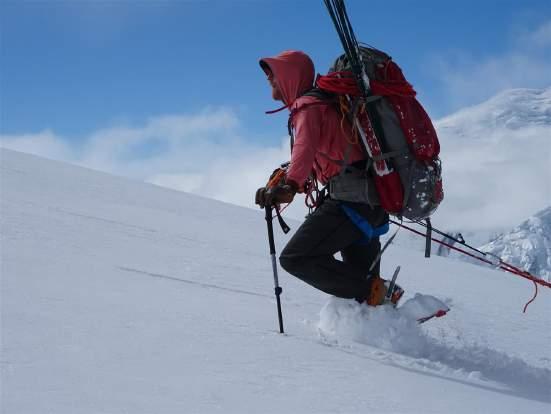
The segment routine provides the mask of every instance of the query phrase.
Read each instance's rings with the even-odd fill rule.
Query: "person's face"
[[[267,75],[267,79],[272,89],[272,98],[275,100],[279,101],[283,101],[283,97],[280,90],[276,79],[271,71],[268,71]]]

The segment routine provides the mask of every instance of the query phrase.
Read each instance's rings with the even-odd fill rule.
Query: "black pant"
[[[354,298],[361,301],[366,298],[369,292],[372,278],[368,278],[369,269],[381,249],[378,236],[366,243],[364,235],[350,219],[335,200],[327,199],[299,228],[283,250],[280,256],[280,264],[286,271],[318,289],[335,296],[345,298]],[[346,203],[367,219],[372,226],[377,227],[388,221],[388,216],[380,207],[372,208],[366,204]],[[379,262],[370,273],[374,275],[379,275]],[[342,261],[335,259],[334,255],[341,251]]]

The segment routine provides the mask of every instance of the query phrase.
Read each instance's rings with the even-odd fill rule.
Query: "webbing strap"
[[[287,125],[289,137],[290,137],[290,141],[291,151],[292,151],[294,144],[293,120],[293,118],[296,114],[302,110],[312,106],[323,105],[329,105],[332,103],[328,101],[317,100],[319,101],[310,102],[302,105],[297,108],[291,109],[289,116]]]
[[[276,213],[278,221],[283,232],[286,234],[291,230],[289,226],[286,223],[281,215],[281,212],[279,206],[275,206]]]
[[[339,203],[340,207],[342,208],[345,213],[364,235],[366,240],[370,240],[375,237],[378,237],[385,234],[389,231],[389,224],[388,222],[378,227],[373,227],[369,222],[369,221],[359,214],[356,210],[351,207],[346,205],[343,203]]]
[[[349,143],[347,148],[345,149],[344,160],[336,160],[330,157],[326,154],[322,152],[319,152],[319,156],[320,155],[329,161],[341,167],[341,174],[343,170],[344,169],[349,168],[350,170],[355,171],[361,171],[365,170],[363,168],[361,169],[356,167],[352,164],[348,164],[348,161],[350,154],[349,154],[352,146],[353,145]],[[366,161],[369,163],[370,159]]]
[[[383,153],[381,155],[372,157],[375,162],[380,161],[399,156],[409,154],[410,152],[408,148],[404,148],[406,149],[399,150]]]
[[[330,157],[326,154],[322,152],[319,152],[319,156],[320,155],[325,158],[329,161],[333,163],[342,167],[346,167],[347,166],[344,160],[336,160]]]
[[[426,237],[425,256],[427,258],[429,258],[431,253],[431,249],[432,229],[432,225],[429,217],[426,220],[427,227],[426,225],[426,234],[425,239]]]
[[[348,166],[348,164],[352,147],[352,145],[349,141],[348,143],[344,153],[344,158],[341,165],[341,169],[339,175],[342,176],[344,175]]]
[[[363,99],[363,102],[367,104],[373,102],[374,102],[382,98],[382,96],[378,95],[372,95]]]

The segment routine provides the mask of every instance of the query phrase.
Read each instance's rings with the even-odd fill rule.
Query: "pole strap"
[[[286,223],[281,215],[279,206],[275,206],[276,213],[279,224],[284,234],[287,234],[291,229]]]

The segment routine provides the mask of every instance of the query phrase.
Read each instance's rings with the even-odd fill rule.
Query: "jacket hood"
[[[289,50],[281,53],[273,57],[262,58],[259,63],[265,71],[267,66],[274,75],[281,91],[284,102],[289,108],[293,104],[295,100],[313,87],[315,75],[314,65],[310,57],[303,52],[299,51]]]

